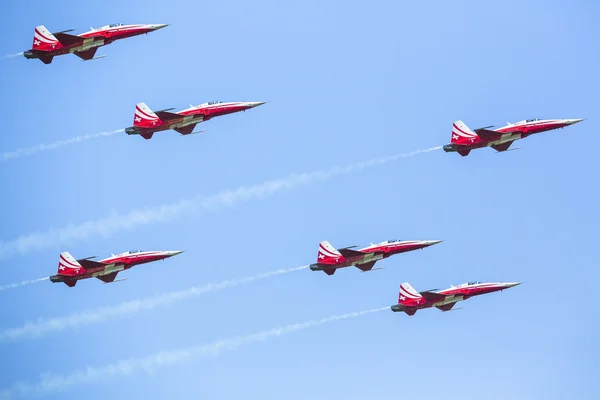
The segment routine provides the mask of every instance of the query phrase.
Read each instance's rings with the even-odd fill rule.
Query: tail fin
[[[60,254],[58,266],[58,275],[75,276],[81,274],[83,270],[82,266],[71,256],[69,252],[64,252]]]
[[[334,264],[338,263],[344,259],[341,253],[337,250],[327,241],[322,241],[319,245],[318,257],[317,262],[323,264]]]
[[[479,136],[469,128],[460,120],[453,123],[452,136],[451,143],[461,145],[468,145],[474,143]]]
[[[55,36],[48,31],[43,25],[35,27],[32,49],[36,50],[45,51],[49,51],[56,50],[63,47]]]
[[[152,128],[158,126],[162,124],[162,122],[156,114],[144,103],[137,103],[134,116],[134,126],[144,128]]]
[[[407,306],[414,306],[420,304],[423,299],[420,293],[415,290],[408,282],[400,284],[400,290],[399,294],[398,303],[399,304]]]

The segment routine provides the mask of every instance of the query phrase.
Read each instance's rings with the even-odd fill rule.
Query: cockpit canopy
[[[528,123],[530,122],[533,122],[541,120],[539,118],[535,118],[533,119],[528,119],[524,121]]]
[[[480,284],[483,282],[475,281],[470,281],[472,282],[468,282],[457,286],[458,287],[462,287],[474,285]]]
[[[142,252],[141,250],[129,250],[131,251],[127,251],[119,254],[119,256],[124,256],[132,254],[134,254]]]
[[[210,101],[206,104],[208,105],[212,105],[221,103],[221,101]]]
[[[376,245],[385,245],[393,243],[400,242],[400,240],[388,240],[381,242]]]
[[[117,24],[112,24],[103,26],[97,29],[100,30],[109,29],[122,26],[124,25],[120,23],[115,23]]]

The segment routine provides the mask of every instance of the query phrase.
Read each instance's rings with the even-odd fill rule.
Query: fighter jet
[[[494,283],[470,282],[456,286],[451,286],[450,288],[436,292],[431,290],[422,292],[417,292],[408,282],[400,284],[400,291],[398,300],[398,304],[391,306],[392,312],[398,312],[402,311],[411,316],[415,314],[417,310],[427,308],[435,307],[442,311],[450,311],[456,303],[474,296],[500,291],[519,285],[520,282],[505,283],[501,282]]]
[[[391,256],[397,254],[414,250],[422,249],[441,242],[441,240],[419,240],[409,241],[390,240],[379,243],[357,250],[351,250],[354,246],[336,249],[327,241],[320,242],[318,253],[317,263],[309,265],[312,271],[323,271],[329,275],[333,275],[336,269],[351,266],[355,266],[364,272],[373,270],[373,267],[377,261]]]
[[[491,147],[499,152],[507,151],[511,145],[515,140],[522,139],[530,135],[546,131],[565,127],[583,121],[583,119],[557,119],[551,120],[527,119],[513,124],[509,123],[505,126],[491,131],[492,126],[471,130],[460,120],[453,123],[451,143],[443,146],[444,152],[457,152],[462,156],[467,156],[473,148]]]
[[[91,28],[91,30],[80,35],[73,35],[66,33],[74,31],[74,29],[51,33],[42,25],[36,27],[34,31],[33,48],[23,53],[24,57],[31,59],[39,59],[46,64],[50,64],[55,56],[72,53],[79,57],[84,61],[105,57],[106,56],[94,57],[98,47],[107,45],[117,40],[148,33],[168,26],[168,24],[137,24],[133,25],[115,24],[110,24],[97,29]]]
[[[134,118],[134,126],[126,128],[125,132],[130,135],[134,134],[138,134],[147,139],[151,139],[155,132],[167,130],[174,130],[183,135],[193,134],[196,124],[212,119],[210,118],[247,110],[264,104],[266,102],[230,102],[212,101],[195,106],[190,106],[190,108],[174,113],[169,111],[174,108],[154,112],[144,103],[137,103]]]
[[[75,260],[68,251],[60,254],[57,274],[50,277],[52,283],[63,282],[70,287],[74,287],[78,280],[96,277],[105,283],[117,282],[114,280],[119,272],[130,268],[137,265],[165,259],[182,253],[184,251],[141,251],[129,251],[115,255],[99,261],[91,261],[94,257],[89,257],[82,259]]]

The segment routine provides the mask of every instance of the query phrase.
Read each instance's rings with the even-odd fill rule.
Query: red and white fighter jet
[[[91,28],[91,30],[80,35],[73,35],[66,33],[74,30],[72,29],[54,33],[50,33],[43,25],[37,26],[34,31],[33,48],[23,53],[24,57],[31,59],[39,59],[46,64],[50,64],[55,56],[73,53],[85,61],[93,59],[98,47],[107,45],[117,40],[148,33],[168,26],[168,24],[136,24],[132,25],[116,24],[110,24],[97,29]],[[104,56],[95,58],[103,58]]]
[[[231,102],[211,101],[174,113],[168,109],[154,112],[144,103],[137,103],[134,118],[134,126],[126,128],[125,132],[130,135],[133,134],[138,134],[147,139],[151,139],[155,132],[167,130],[174,130],[183,135],[192,134],[195,127],[198,123],[210,120],[211,118],[247,110],[264,104],[266,102]]]
[[[408,282],[401,284],[399,293],[398,304],[391,306],[392,312],[398,312],[402,311],[411,316],[415,314],[418,309],[435,307],[442,311],[450,311],[458,301],[462,301],[474,296],[500,291],[519,285],[521,282],[512,282],[508,283],[500,282],[492,283],[470,282],[456,286],[451,286],[450,288],[436,292],[432,291],[417,292]]]
[[[114,282],[118,272],[131,268],[136,265],[165,259],[182,253],[184,251],[129,251],[98,261],[91,261],[92,257],[75,260],[68,251],[60,254],[57,274],[50,277],[51,282],[63,282],[70,287],[75,286],[78,280],[96,277],[106,283]]]
[[[320,242],[319,246],[317,263],[309,265],[312,271],[323,271],[329,275],[333,275],[336,269],[351,266],[355,266],[364,272],[372,270],[377,261],[391,256],[397,254],[414,250],[422,249],[441,242],[441,240],[419,240],[409,241],[390,240],[379,243],[357,250],[351,250],[354,246],[339,249],[335,249],[329,242],[325,241]]]
[[[505,126],[491,131],[492,126],[471,130],[460,120],[453,123],[451,143],[443,146],[444,151],[449,152],[457,152],[462,156],[467,156],[472,149],[487,147],[491,147],[500,152],[507,151],[511,145],[515,140],[522,139],[530,135],[546,131],[565,127],[583,121],[583,119],[554,119],[550,120],[528,119],[513,124],[509,123]]]

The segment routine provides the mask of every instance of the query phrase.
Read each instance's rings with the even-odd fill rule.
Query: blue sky
[[[254,110],[209,121],[201,126],[208,132],[188,137],[164,131],[149,141],[123,134],[95,139],[1,163],[2,247],[18,238],[118,215],[284,177],[442,145],[449,141],[452,121],[460,119],[473,128],[529,118],[588,118],[576,126],[531,137],[519,143],[521,150],[500,154],[484,148],[464,158],[437,150],[242,202],[199,215],[184,213],[168,221],[143,224],[101,235],[61,239],[56,232],[47,246],[0,259],[1,285],[55,274],[58,254],[68,249],[75,257],[102,256],[130,249],[183,249],[187,252],[167,261],[136,268],[123,274],[128,280],[112,286],[85,280],[72,289],[46,282],[1,292],[1,330],[200,285],[313,263],[320,239],[339,247],[392,239],[444,239],[438,246],[385,260],[385,270],[364,274],[350,268],[331,275],[303,270],[192,298],[172,305],[30,339],[0,341],[2,360],[1,389],[13,388],[16,382],[38,383],[42,373],[66,375],[80,369],[257,332],[283,325],[395,304],[400,282],[409,281],[419,291],[472,280],[525,282],[515,289],[466,301],[459,312],[422,311],[411,317],[386,311],[335,322],[156,369],[66,387],[43,397],[66,399],[124,397],[151,399],[200,397],[294,399],[422,397],[516,399],[598,398],[598,313],[592,297],[599,277],[595,249],[599,217],[597,108],[599,55],[597,44],[599,6],[595,1],[413,2],[241,2],[105,2],[83,6],[78,2],[9,1],[0,17],[2,55],[29,49],[36,24],[54,31],[76,28],[78,33],[109,23],[171,23],[167,29],[100,48],[106,59],[84,63],[73,56],[57,57],[50,66],[20,57],[0,60],[4,133],[0,139],[1,152],[127,127],[132,124],[134,105],[143,100],[153,109],[180,108],[210,100],[270,102]]]

